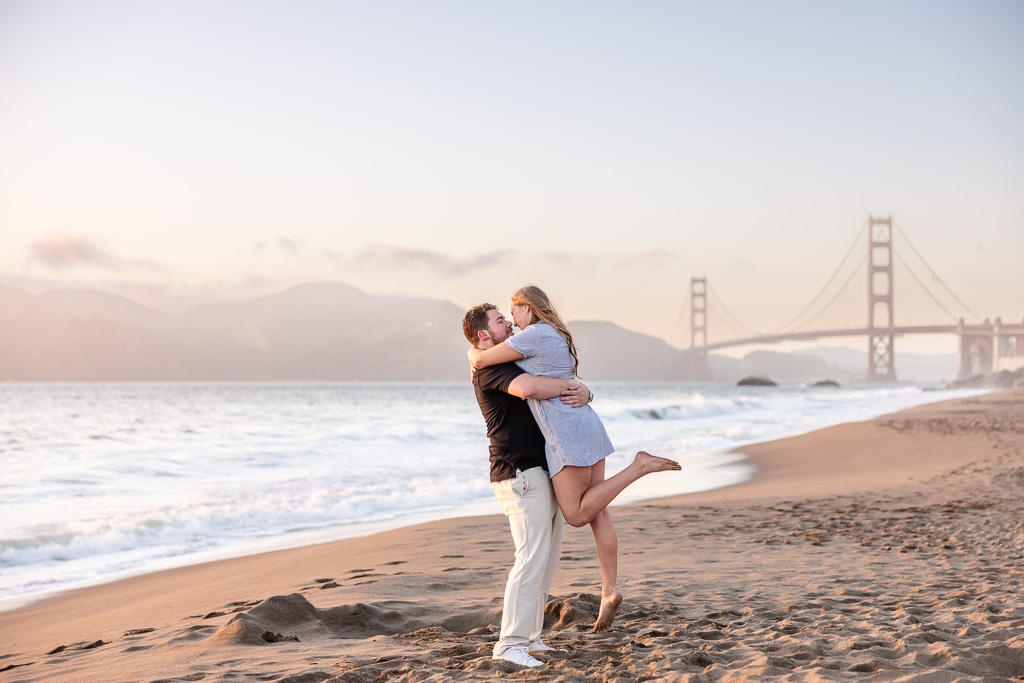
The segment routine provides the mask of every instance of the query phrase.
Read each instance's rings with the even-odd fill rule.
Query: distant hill
[[[461,380],[469,376],[465,353],[468,346],[460,328],[464,311],[448,302],[414,297],[377,297],[338,282],[303,285],[253,301],[203,306],[178,316],[161,313],[114,295],[93,291],[63,291],[34,295],[10,288],[0,288],[0,379],[30,381],[215,380]],[[596,379],[679,379],[685,377],[688,362],[686,354],[657,339],[623,329],[610,323],[585,321],[573,324],[578,345],[584,349],[583,376]]]
[[[464,380],[468,375],[461,321],[465,311],[449,302],[415,297],[375,296],[341,283],[315,283],[246,302],[207,305],[179,315],[164,314],[118,296],[95,291],[56,291],[38,295],[0,286],[0,380],[29,381],[235,381]],[[680,380],[688,376],[689,355],[656,338],[633,332],[608,322],[578,321],[571,324],[581,357],[580,372],[585,380]],[[822,379],[862,379],[864,370],[818,356],[757,351],[740,360],[713,355],[708,359],[715,377],[726,381],[760,373],[779,381],[816,381]]]
[[[689,354],[670,346],[660,339],[629,331],[609,322],[587,321],[576,321],[571,324],[574,341],[578,349],[580,358],[579,373],[584,379],[623,380],[685,379],[689,372]]]
[[[254,301],[206,306],[177,316],[157,312],[116,296],[91,291],[55,292],[35,296],[0,287],[0,378],[11,380],[331,380],[454,379],[466,377],[465,341],[461,333],[462,310],[447,302],[415,298],[375,297],[340,283],[304,285]]]

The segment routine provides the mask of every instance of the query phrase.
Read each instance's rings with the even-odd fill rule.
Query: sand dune
[[[542,654],[547,666],[527,672],[489,658],[500,618],[502,583],[512,557],[507,527],[502,516],[443,521],[364,538],[175,570],[87,589],[0,615],[0,679],[7,681],[283,681],[452,681],[502,679],[560,681],[921,681],[1024,680],[1024,396],[997,394],[918,408],[874,421],[843,426],[747,449],[759,472],[753,481],[726,489],[615,508],[626,599],[611,630],[597,635],[589,631],[598,610],[599,568],[589,531],[568,528],[554,594],[547,606],[548,643],[565,651]]]

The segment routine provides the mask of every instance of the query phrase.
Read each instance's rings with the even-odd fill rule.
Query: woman
[[[530,407],[546,440],[546,454],[553,488],[565,520],[576,528],[590,523],[597,547],[602,571],[602,597],[599,615],[594,627],[596,633],[610,627],[623,596],[617,588],[617,537],[607,506],[630,483],[649,473],[681,469],[677,462],[641,451],[627,468],[606,480],[604,458],[614,451],[599,417],[589,406],[579,409],[570,408],[557,399],[550,400],[529,400]],[[489,349],[474,348],[469,351],[470,362],[476,369],[513,361],[530,374],[567,379],[575,377],[578,369],[577,351],[568,327],[541,289],[528,285],[513,294],[511,315],[520,333]]]

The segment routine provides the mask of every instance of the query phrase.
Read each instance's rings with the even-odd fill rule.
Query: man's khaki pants
[[[560,555],[564,519],[558,506],[547,472],[543,468],[537,467],[523,472],[517,470],[517,477],[499,482],[492,482],[492,487],[509,521],[515,548],[515,562],[509,574],[505,590],[500,637],[494,648],[494,654],[500,654],[510,647],[529,646],[540,637],[543,626],[545,606]]]

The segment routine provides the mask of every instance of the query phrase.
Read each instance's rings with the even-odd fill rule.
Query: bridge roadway
[[[708,351],[723,348],[761,343],[775,343],[785,341],[810,340],[827,337],[844,337],[892,334],[897,335],[933,333],[957,334],[961,332],[975,334],[995,334],[995,324],[974,324],[961,327],[957,325],[925,326],[895,326],[891,328],[862,328],[833,330],[810,332],[792,332],[773,335],[767,335],[716,343],[695,347],[696,350]],[[1000,333],[1005,335],[1009,334],[1024,335],[1024,323],[1016,324],[1001,323]]]

